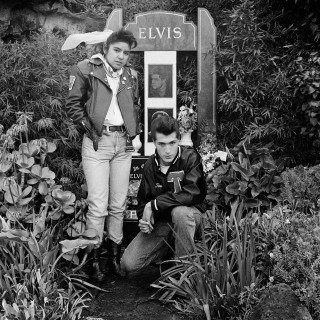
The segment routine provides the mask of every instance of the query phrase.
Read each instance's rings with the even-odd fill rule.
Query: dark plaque
[[[137,206],[137,194],[140,184],[142,178],[143,168],[145,163],[148,158],[149,157],[133,157],[132,160],[130,176],[129,186],[127,198],[127,202],[125,214],[125,219],[128,220],[137,220],[136,210]]]

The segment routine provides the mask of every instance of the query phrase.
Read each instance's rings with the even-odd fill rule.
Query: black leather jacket
[[[151,205],[155,219],[171,221],[171,211],[174,207],[181,206],[195,206],[202,212],[206,211],[206,206],[204,202],[206,195],[206,183],[203,171],[201,158],[195,149],[190,147],[180,146],[177,155],[173,161],[166,174],[161,172],[157,153],[151,156],[144,165],[143,174],[137,197],[138,202],[137,213],[139,219],[141,219],[143,214],[144,208],[147,203],[151,201]]]
[[[71,69],[70,75],[69,94],[66,103],[66,110],[68,115],[74,123],[79,124],[83,119],[87,119],[98,136],[102,135],[104,121],[109,108],[112,97],[112,90],[109,85],[101,59],[87,59],[80,62]],[[138,99],[138,91],[137,76],[135,71],[128,67],[124,67],[124,70],[120,78],[120,82],[117,96],[119,106],[127,132],[131,138],[135,136],[139,133],[139,123],[138,114],[139,108],[137,103]]]

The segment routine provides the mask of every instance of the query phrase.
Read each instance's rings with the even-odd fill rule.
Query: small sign
[[[137,220],[136,209],[138,204],[137,199],[137,195],[139,187],[141,182],[143,171],[144,165],[148,157],[133,157],[131,167],[129,184],[125,214],[125,219],[128,220]]]

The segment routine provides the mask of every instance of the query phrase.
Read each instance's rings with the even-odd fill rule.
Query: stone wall
[[[67,34],[82,32],[98,31],[102,31],[105,25],[107,14],[112,10],[112,6],[107,4],[99,3],[95,6],[87,7],[85,1],[79,0],[33,0],[29,1],[23,0],[2,0],[0,4],[0,39],[8,36],[16,37],[29,32],[44,28],[48,30],[63,30]]]

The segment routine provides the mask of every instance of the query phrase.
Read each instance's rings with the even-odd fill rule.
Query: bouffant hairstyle
[[[132,32],[126,30],[122,28],[117,31],[113,32],[108,38],[104,45],[104,50],[108,50],[111,44],[118,42],[124,42],[128,44],[131,50],[137,46],[137,41]]]

